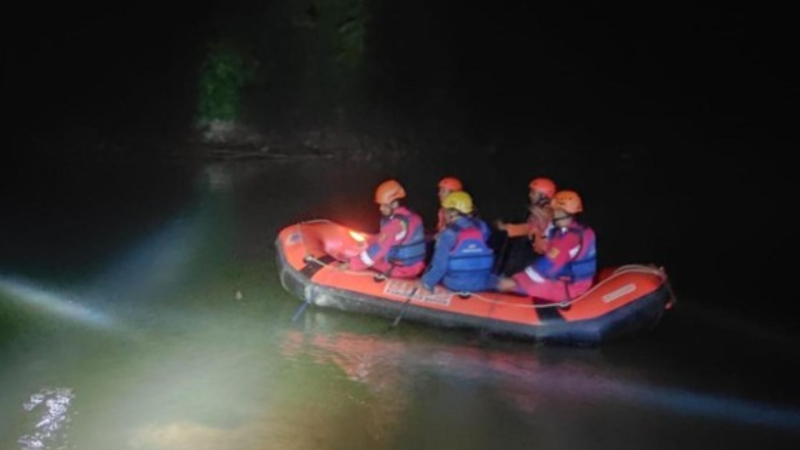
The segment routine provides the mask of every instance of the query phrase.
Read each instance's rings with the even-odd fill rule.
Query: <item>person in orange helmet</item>
[[[463,183],[458,178],[452,177],[445,177],[440,180],[438,184],[438,194],[440,207],[438,211],[438,217],[436,231],[437,234],[443,231],[447,226],[447,222],[443,205],[445,199],[450,193],[464,190],[463,189]]]
[[[384,181],[378,186],[375,193],[375,201],[379,206],[382,216],[378,235],[369,238],[363,251],[341,266],[344,269],[361,270],[371,269],[393,278],[412,278],[418,276],[424,270],[426,253],[425,238],[422,218],[417,214],[406,207],[400,204],[400,200],[406,197],[406,193],[402,185],[394,179]]]
[[[537,256],[543,254],[547,245],[547,233],[552,220],[553,214],[550,203],[556,191],[556,185],[551,179],[542,177],[532,179],[529,185],[529,213],[526,223],[508,223],[501,220],[495,220],[495,226],[498,230],[507,232],[507,239],[521,237],[526,237],[530,249],[511,248],[509,260],[506,264],[507,269],[514,270],[520,266],[525,266]]]
[[[573,299],[585,292],[591,287],[596,273],[596,239],[594,231],[589,227],[578,222],[576,218],[583,210],[582,200],[576,192],[567,190],[556,193],[553,197],[551,205],[553,212],[553,225],[550,229],[545,253],[523,270],[508,278],[500,278],[497,283],[497,290],[505,292],[511,291],[550,302],[561,302]]]

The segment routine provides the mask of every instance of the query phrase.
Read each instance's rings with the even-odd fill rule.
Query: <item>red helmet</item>
[[[548,178],[534,178],[529,184],[530,190],[540,192],[550,198],[552,198],[556,191],[556,186],[554,182]]]
[[[446,177],[439,181],[438,187],[441,188],[447,189],[451,191],[460,191],[464,189],[462,183],[459,179],[452,177]]]
[[[400,183],[393,179],[389,180],[385,181],[378,186],[375,193],[375,202],[381,204],[388,204],[398,199],[406,197],[406,192]]]

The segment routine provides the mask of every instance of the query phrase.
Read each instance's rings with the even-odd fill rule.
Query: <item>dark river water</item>
[[[720,279],[736,251],[722,247],[703,253],[684,219],[674,219],[680,206],[708,201],[691,194],[703,171],[687,169],[679,178],[647,172],[663,162],[634,155],[610,163],[590,157],[581,162],[541,158],[534,168],[506,160],[503,171],[493,155],[475,165],[432,158],[426,162],[310,160],[144,164],[116,163],[100,167],[26,168],[8,180],[0,211],[0,449],[256,450],[261,449],[620,449],[797,448],[800,443],[800,399],[797,337],[773,321],[781,314],[757,311],[765,301]],[[448,174],[462,177],[485,218],[520,216],[524,211],[527,181],[541,174],[584,193],[588,219],[597,230],[602,265],[652,262],[665,265],[678,295],[678,305],[649,333],[591,348],[544,346],[404,323],[392,330],[388,320],[311,307],[292,323],[299,302],[280,287],[275,266],[274,237],[282,227],[303,219],[326,218],[374,232],[378,222],[371,191],[384,177],[395,176],[407,185],[410,203],[430,221],[434,220],[436,180]]]

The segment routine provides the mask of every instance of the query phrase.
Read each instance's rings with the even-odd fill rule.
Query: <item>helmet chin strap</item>
[[[572,219],[573,215],[569,215],[569,214],[567,215],[559,218],[555,217],[553,219],[553,223],[556,224],[556,222],[562,221],[568,219]]]

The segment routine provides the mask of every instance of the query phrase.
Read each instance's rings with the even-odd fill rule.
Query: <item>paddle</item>
[[[510,239],[508,233],[504,231],[504,238],[500,253],[498,257],[495,262],[495,266],[491,272],[496,275],[502,271],[503,265],[503,260],[505,256],[507,246]]]
[[[307,300],[303,302],[303,303],[296,311],[293,316],[291,320],[294,323],[301,316],[304,311],[311,303],[311,302]]]
[[[409,295],[407,299],[402,306],[399,314],[394,321],[392,325],[392,328],[396,327],[399,323],[409,306],[411,301],[416,293],[419,287],[414,287]]]

